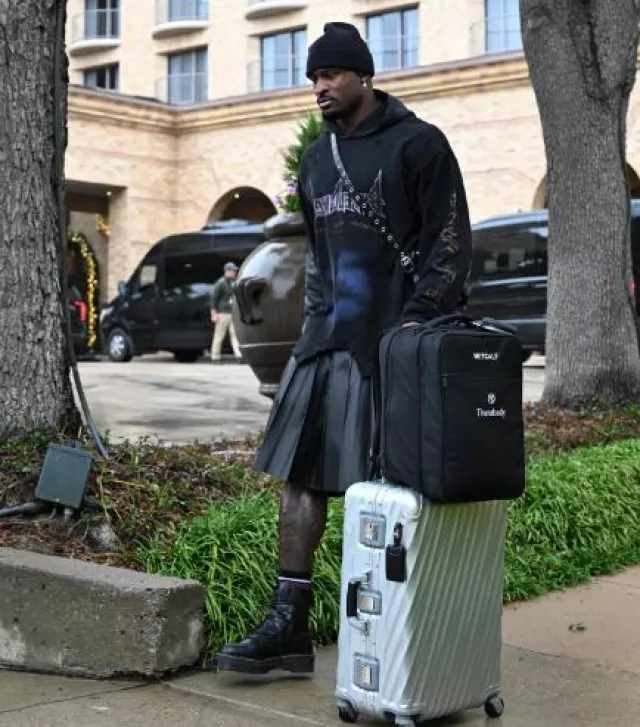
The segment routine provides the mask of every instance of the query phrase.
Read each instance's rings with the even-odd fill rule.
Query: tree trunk
[[[626,161],[626,121],[629,97],[635,82],[638,41],[638,8],[634,0],[520,0],[523,42],[541,118],[547,158],[550,199],[548,305],[546,355],[546,378],[543,403],[575,409],[596,404],[616,404],[640,399],[640,363],[635,307],[631,291],[630,205]]]
[[[62,256],[58,242],[60,221],[57,205],[54,148],[54,54],[57,13],[66,0],[0,0],[0,438],[14,431],[24,432],[40,428],[60,428],[79,423],[70,382],[61,284]],[[65,58],[62,67],[62,117],[66,122],[67,64]]]

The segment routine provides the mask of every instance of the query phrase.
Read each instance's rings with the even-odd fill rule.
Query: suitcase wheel
[[[350,704],[344,704],[338,707],[338,714],[339,718],[342,722],[349,723],[356,723],[358,716],[358,714],[354,707]]]
[[[505,709],[505,705],[504,701],[500,695],[494,695],[487,700],[484,706],[486,715],[491,718],[497,718],[501,717]]]

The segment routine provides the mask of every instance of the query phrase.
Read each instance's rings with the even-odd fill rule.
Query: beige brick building
[[[422,117],[440,126],[451,139],[466,179],[472,219],[544,205],[545,156],[536,106],[521,50],[517,0],[134,0],[68,0],[67,49],[70,59],[69,144],[66,167],[71,228],[86,233],[99,263],[102,300],[113,295],[118,281],[127,277],[148,248],[163,235],[201,227],[210,219],[237,217],[263,219],[275,211],[271,201],[283,188],[281,152],[291,142],[297,122],[315,105],[304,75],[306,48],[329,19],[354,22],[370,43],[378,69],[377,86],[397,95]],[[629,162],[640,169],[640,151],[636,129],[640,117],[637,93],[630,108]],[[109,235],[96,230],[96,214],[109,221]]]

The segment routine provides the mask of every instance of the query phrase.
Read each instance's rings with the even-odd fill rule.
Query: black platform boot
[[[238,643],[225,645],[215,659],[218,670],[255,674],[264,674],[276,669],[280,669],[294,673],[312,673],[314,669],[314,655],[311,637],[309,633],[308,620],[312,594],[310,588],[302,588],[283,582],[278,587],[269,613],[264,621],[251,636]]]

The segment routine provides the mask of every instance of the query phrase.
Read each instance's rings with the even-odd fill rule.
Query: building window
[[[174,104],[193,103],[207,100],[208,94],[208,74],[207,70],[208,60],[208,52],[206,48],[201,48],[192,51],[177,53],[168,56],[167,102]]]
[[[118,38],[120,34],[119,27],[119,0],[85,0],[85,39],[101,39]]]
[[[167,18],[169,22],[177,22],[185,20],[208,20],[208,0],[164,0],[168,3],[167,8]]]
[[[89,69],[84,71],[84,85],[88,87],[116,91],[119,87],[119,64],[110,65]]]
[[[287,32],[261,37],[261,90],[271,90],[301,86],[306,83],[306,68],[307,42],[305,29]]]
[[[376,72],[391,71],[418,65],[418,49],[419,45],[418,14],[417,7],[403,10],[368,16],[366,22],[366,29],[367,41],[374,59]]]
[[[520,23],[519,0],[486,0],[486,36],[485,40],[487,53],[495,53],[522,50],[522,41]]]

